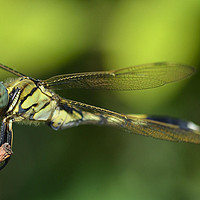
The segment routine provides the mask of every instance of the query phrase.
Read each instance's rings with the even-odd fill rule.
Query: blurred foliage
[[[43,79],[58,74],[86,71],[92,71],[110,69],[145,63],[164,61],[172,61],[196,66],[200,65],[199,53],[200,49],[200,0],[164,1],[165,0],[101,1],[71,1],[57,0],[27,1],[23,0],[9,1],[0,1],[1,10],[0,21],[0,62],[12,67],[25,74]],[[200,191],[200,170],[199,145],[166,142],[140,136],[131,135],[109,127],[84,126],[56,132],[44,125],[36,127],[15,124],[14,129],[14,153],[9,164],[0,174],[0,189],[1,199],[60,200],[68,199],[72,200],[109,199],[122,200],[143,199],[148,200],[183,199],[199,199]],[[64,97],[92,104],[125,113],[143,113],[169,115],[193,121],[200,124],[200,96],[199,92],[200,78],[200,72],[193,77],[182,82],[151,90],[127,92],[67,90],[58,93]],[[3,80],[11,76],[1,69],[0,78]]]

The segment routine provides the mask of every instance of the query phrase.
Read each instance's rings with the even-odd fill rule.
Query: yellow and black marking
[[[19,77],[4,84],[0,83],[0,112],[2,119],[0,142],[0,148],[4,154],[3,145],[7,144],[12,147],[13,134],[12,127],[12,122],[22,122],[26,121],[33,122],[45,122],[55,130],[63,129],[80,125],[85,124],[106,125],[121,128],[133,133],[171,141],[183,142],[200,143],[200,128],[194,123],[174,118],[142,115],[126,115],[104,109],[75,101],[62,98],[51,90],[72,88],[93,89],[124,90],[132,90],[145,89],[157,87],[186,78],[192,75],[196,71],[193,67],[171,63],[155,63],[151,64],[135,66],[111,71],[94,72],[90,72],[71,74],[66,74],[52,77],[46,80],[38,80],[24,75],[6,66],[0,64],[1,68]],[[4,168],[10,158],[11,153],[5,156],[5,161],[0,169]],[[4,160],[1,157],[0,162]]]

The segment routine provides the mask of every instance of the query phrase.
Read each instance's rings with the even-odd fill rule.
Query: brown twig
[[[4,143],[0,148],[0,162],[4,162],[3,161],[11,156],[13,152],[11,149],[11,147],[8,143]]]

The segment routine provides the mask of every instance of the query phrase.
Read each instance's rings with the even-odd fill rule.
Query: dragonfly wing
[[[108,71],[78,73],[72,74],[67,74],[55,76],[41,82],[48,88],[57,89],[81,88],[86,89],[100,89],[123,90],[136,90],[152,88],[158,87],[172,82],[184,79],[192,75],[195,71],[194,67],[179,64],[167,63],[153,63],[151,64],[141,65],[124,68],[116,70]]]
[[[60,116],[55,116],[55,123],[53,120],[49,123],[53,129],[66,128],[83,124],[107,125],[121,128],[132,133],[146,136],[150,136],[155,138],[167,140],[171,141],[196,143],[200,143],[200,127],[191,122],[186,121],[172,118],[164,117],[157,117],[145,115],[126,115],[104,109],[75,101],[62,99],[60,101],[60,108],[66,112],[66,115],[62,114],[62,124],[58,117]]]

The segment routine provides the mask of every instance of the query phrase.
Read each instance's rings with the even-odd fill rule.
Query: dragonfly
[[[2,169],[6,166],[12,155],[13,135],[12,124],[15,122],[27,121],[32,122],[44,122],[54,130],[59,130],[85,124],[106,125],[121,128],[131,133],[143,135],[165,140],[179,142],[200,143],[200,127],[192,122],[176,118],[157,116],[142,114],[122,114],[102,108],[71,100],[60,97],[55,91],[65,89],[95,89],[118,90],[140,90],[153,88],[184,79],[189,77],[195,73],[195,68],[185,65],[173,63],[162,62],[158,63],[139,65],[130,67],[107,71],[88,72],[68,74],[58,75],[52,77],[45,80],[36,79],[25,75],[0,63],[0,68],[15,75],[17,78],[0,83],[0,115],[2,119],[1,125],[0,142],[0,160],[1,164],[0,169]]]

